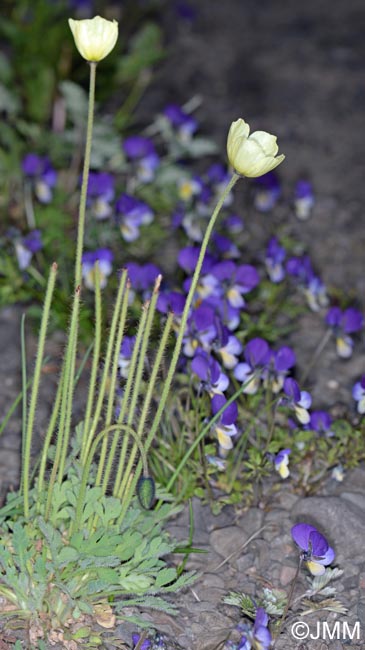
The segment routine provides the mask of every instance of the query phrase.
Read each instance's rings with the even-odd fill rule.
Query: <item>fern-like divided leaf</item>
[[[263,588],[263,596],[262,600],[260,604],[266,611],[269,615],[276,616],[280,616],[284,613],[287,602],[287,595],[285,591],[281,589],[275,589]]]
[[[255,605],[252,600],[251,597],[243,593],[231,592],[223,598],[223,602],[227,604],[236,606],[241,608],[244,615],[250,618],[254,618],[256,609]]]
[[[333,598],[329,599],[326,599],[319,602],[316,602],[306,599],[302,601],[302,605],[308,609],[302,614],[313,612],[321,610],[331,611],[342,614],[347,614],[348,610],[341,602]]]
[[[336,568],[332,569],[328,567],[323,575],[319,575],[314,577],[311,583],[311,591],[316,593],[320,593],[330,582],[338,578],[343,575],[343,570]]]

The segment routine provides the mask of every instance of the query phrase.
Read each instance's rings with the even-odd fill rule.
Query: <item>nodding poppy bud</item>
[[[239,119],[233,122],[228,133],[227,146],[227,153],[230,164],[238,174],[248,177],[258,177],[263,175],[275,168],[285,159],[284,155],[277,156],[278,150],[277,137],[263,131],[256,131],[250,135],[250,127],[243,119]]]
[[[75,41],[76,46],[83,58],[90,62],[98,62],[105,58],[111,51],[114,47],[118,37],[118,24],[116,20],[111,21],[98,16],[91,19],[77,20],[69,19],[69,25]]]

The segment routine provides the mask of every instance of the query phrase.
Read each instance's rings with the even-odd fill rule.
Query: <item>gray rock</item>
[[[344,492],[341,494],[341,498],[354,504],[358,507],[365,511],[365,494],[360,492]]]
[[[250,568],[254,566],[255,559],[255,555],[252,553],[242,554],[237,560],[236,563],[237,568],[239,572],[243,572]]]
[[[198,596],[201,600],[207,602],[212,603],[216,606],[217,603],[221,603],[223,599],[227,592],[226,588],[208,587],[206,588],[199,588],[194,590]]]
[[[243,514],[236,520],[236,524],[250,536],[256,532],[262,527],[264,512],[258,508],[252,508]]]
[[[356,615],[357,620],[360,622],[360,626],[362,630],[362,634],[364,635],[365,625],[365,597],[360,599],[354,609],[354,612]]]
[[[203,588],[211,588],[211,587],[223,589],[225,584],[224,579],[218,575],[214,573],[204,573],[201,579],[201,584]]]
[[[365,469],[361,467],[357,467],[346,474],[344,482],[344,486],[347,490],[352,491],[360,490],[361,491],[365,490]]]
[[[354,589],[358,587],[359,579],[358,575],[356,576],[343,577],[343,586],[346,591],[349,591],[350,589]]]
[[[234,526],[228,526],[223,528],[215,530],[210,534],[210,543],[215,552],[224,558],[228,558],[233,553],[232,561],[234,562],[240,554],[240,549],[244,543],[248,539],[248,535],[241,529]]]
[[[283,491],[279,493],[277,501],[278,505],[286,510],[290,510],[295,504],[298,500],[298,495],[294,494],[293,492],[287,491]]]
[[[223,615],[218,611],[210,613],[203,612],[199,617],[199,624],[193,622],[192,631],[194,632],[195,642],[193,646],[188,650],[212,650],[226,639],[232,627],[232,620]]]
[[[215,606],[210,602],[206,601],[198,601],[194,598],[192,598],[190,602],[186,603],[186,608],[189,612],[193,612],[195,616],[197,614],[199,615],[204,612],[211,612],[215,610]]]

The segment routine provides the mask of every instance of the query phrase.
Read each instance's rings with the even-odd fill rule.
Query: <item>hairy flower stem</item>
[[[80,296],[80,286],[75,290],[75,300],[72,312],[67,345],[63,362],[60,381],[61,382],[60,395],[59,421],[56,446],[48,488],[45,517],[48,518],[53,498],[53,487],[58,475],[58,482],[61,483],[63,479],[63,474],[66,457],[71,424],[72,408],[72,400],[74,388],[74,381],[78,325]],[[51,416],[51,422],[53,419],[54,413],[59,411],[56,403]]]
[[[85,150],[78,220],[75,269],[75,284],[74,297],[71,315],[71,324],[65,358],[65,373],[64,377],[65,387],[64,399],[61,406],[61,416],[64,421],[64,426],[58,430],[62,448],[58,478],[60,483],[63,479],[64,467],[70,433],[72,410],[74,379],[77,349],[79,313],[82,276],[82,258],[85,226],[87,193],[91,153],[94,113],[96,66],[96,62],[90,62],[90,71],[87,128],[86,135]]]
[[[114,413],[116,393],[116,386],[118,374],[118,366],[120,351],[126,323],[130,287],[130,283],[127,279],[127,270],[124,270],[121,277],[117,297],[115,304],[113,317],[108,339],[108,344],[104,364],[104,368],[99,391],[99,397],[94,412],[94,416],[90,431],[85,430],[82,458],[86,458],[88,452],[98,424],[106,393],[108,392],[108,399],[106,413],[104,422],[106,427],[111,425]],[[103,473],[107,454],[108,444],[108,439],[104,438],[102,444],[96,480],[94,485],[100,485]]]
[[[122,301],[118,303],[118,299],[117,301],[118,317],[114,328],[112,323],[112,326],[109,335],[114,346],[113,360],[110,355],[109,367],[110,383],[108,399],[105,420],[106,427],[110,425],[113,419],[115,406],[117,379],[118,379],[119,361],[122,342],[125,330],[125,325],[127,317],[129,298],[130,282],[127,278],[127,270],[124,270],[121,282],[122,292]]]
[[[152,443],[152,441],[160,424],[161,418],[165,408],[178,362],[182,346],[191,306],[193,302],[207,248],[217,219],[221,209],[228,195],[240,177],[238,174],[234,173],[231,178],[218,201],[207,227],[201,246],[198,259],[193,276],[192,281],[182,314],[181,321],[170,365],[165,381],[163,390],[158,408],[151,426],[149,437]]]
[[[138,362],[140,358],[140,350],[145,330],[148,313],[148,304],[144,304],[138,326],[132,355],[128,372],[128,378],[123,393],[123,397],[118,418],[118,424],[123,424],[129,407],[132,391],[135,390],[135,379],[137,370]],[[109,472],[109,468],[111,468],[120,437],[117,433],[112,440],[108,456],[107,473]],[[123,442],[121,451],[119,464],[124,465],[128,447],[128,436],[125,436]],[[106,486],[105,478],[102,485]],[[100,474],[98,470],[98,477]]]
[[[66,459],[71,428],[72,412],[78,336],[79,313],[81,293],[82,269],[82,258],[86,211],[87,191],[89,174],[93,129],[96,68],[96,63],[90,62],[89,96],[87,126],[84,161],[78,220],[75,268],[75,286],[68,340],[63,363],[62,376],[62,392],[58,433],[56,447],[56,454],[53,463],[47,500],[46,512],[48,516],[52,500],[53,485],[58,474],[58,481],[62,483]]]
[[[61,374],[58,386],[51,415],[46,434],[42,447],[42,451],[39,472],[38,470],[37,489],[38,496],[37,499],[37,505],[39,506],[41,496],[43,491],[45,475],[48,457],[49,448],[56,426],[59,415],[59,411],[61,403],[63,383],[63,378]]]
[[[154,394],[156,382],[161,366],[162,361],[167,345],[173,322],[173,314],[169,314],[165,326],[157,352],[149,379],[147,391],[143,401],[143,408],[140,416],[137,431],[138,439],[141,440],[143,435],[150,407]],[[132,488],[131,484],[127,482],[132,470],[136,452],[136,447],[131,452],[127,468],[124,474],[123,480],[120,485],[116,486],[116,496],[123,500],[123,509],[121,516],[120,523],[127,509],[133,494],[135,486],[141,474],[142,466],[140,461],[135,469]],[[151,444],[150,431],[145,442],[144,447],[146,454]]]
[[[95,326],[94,343],[93,358],[90,378],[84,423],[84,432],[88,432],[92,411],[94,406],[98,369],[99,371],[102,332],[102,307],[100,281],[100,275],[99,264],[97,260],[94,269],[95,311]]]
[[[29,499],[29,484],[31,447],[33,431],[40,381],[48,323],[52,298],[54,290],[57,272],[57,265],[55,262],[51,268],[47,286],[47,289],[42,313],[42,317],[38,341],[38,345],[33,382],[28,413],[26,420],[26,429],[23,433],[22,465],[21,482],[23,493],[24,515],[27,520],[30,514]]]
[[[22,436],[25,436],[26,432],[27,420],[27,415],[28,399],[27,390],[28,386],[27,375],[26,351],[25,334],[25,314],[23,314],[21,321],[21,358],[22,380]],[[24,445],[25,441],[23,438],[22,442],[22,446]],[[22,485],[20,485],[20,491],[22,491]]]
[[[150,335],[153,323],[160,284],[162,279],[159,275],[156,280],[152,296],[148,308],[146,323],[143,333],[139,354],[139,358],[134,381],[134,385],[129,408],[127,423],[130,427],[132,425],[136,410],[139,395],[140,397],[144,369]],[[126,437],[123,443],[123,447],[115,479],[113,494],[115,495],[118,491],[118,487],[125,482],[132,470],[133,462],[136,452],[136,448],[132,449],[131,452],[128,466],[130,469],[125,472],[125,465],[126,455],[123,453],[127,443]],[[142,439],[144,432],[140,420],[138,430]]]
[[[77,344],[78,336],[79,314],[81,294],[81,288],[79,285],[75,291],[75,295],[68,338],[68,342],[66,350],[65,367],[60,415],[60,424],[58,434],[56,454],[59,461],[58,472],[58,482],[62,483],[64,476],[64,471],[71,428],[74,388],[74,382],[76,363]],[[56,460],[53,466],[56,467]]]
[[[72,410],[74,380],[78,335],[78,328],[82,271],[82,258],[86,212],[87,191],[89,174],[93,129],[95,88],[96,68],[96,63],[90,62],[89,94],[87,125],[84,160],[78,219],[78,225],[75,268],[75,284],[74,297],[71,315],[71,321],[68,342],[65,357],[64,388],[61,406],[60,425],[58,435],[57,446],[59,467],[58,468],[58,480],[62,483],[70,433]]]
[[[77,244],[76,249],[75,274],[75,288],[81,285],[82,275],[82,258],[84,238],[85,222],[87,194],[90,164],[93,129],[94,114],[95,94],[96,62],[89,62],[90,70],[89,87],[88,110],[87,127],[83,171],[78,220]]]
[[[108,343],[105,356],[102,376],[98,392],[98,398],[93,408],[93,416],[88,429],[84,426],[84,434],[82,443],[81,458],[82,464],[87,456],[98,426],[102,412],[106,393],[109,389],[109,396],[107,412],[105,423],[107,426],[111,423],[113,408],[115,397],[115,387],[116,383],[118,362],[120,351],[121,342],[124,332],[128,306],[128,301],[130,285],[127,279],[127,272],[125,269],[121,276],[111,325],[108,338]],[[104,438],[102,447],[101,458],[105,455],[108,441]],[[113,365],[112,366],[113,349],[114,351]]]

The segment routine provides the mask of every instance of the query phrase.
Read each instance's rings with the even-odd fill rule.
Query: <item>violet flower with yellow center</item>
[[[335,552],[329,545],[326,539],[315,527],[305,523],[299,523],[292,527],[291,532],[293,540],[299,547],[302,551],[301,557],[312,575],[323,575],[325,572],[325,567],[329,565],[333,562],[335,556]]]

